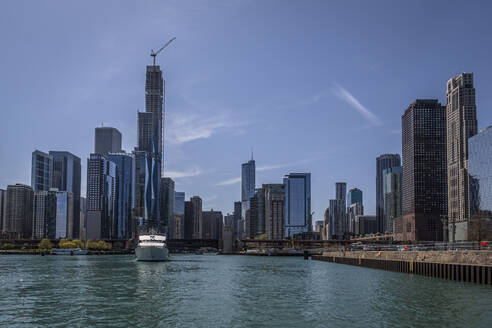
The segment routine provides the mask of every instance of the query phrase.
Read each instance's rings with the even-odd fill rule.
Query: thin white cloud
[[[240,182],[241,182],[241,177],[237,177],[235,178],[229,179],[218,183],[217,186],[223,186],[236,184]]]
[[[220,115],[209,115],[207,116],[194,113],[195,114],[177,114],[169,116],[169,124],[166,128],[167,134],[167,142],[175,144],[181,144],[200,139],[206,139],[222,131],[239,127],[241,124],[224,114]]]
[[[194,177],[199,175],[202,173],[201,169],[197,168],[193,168],[193,169],[185,171],[165,171],[165,175],[174,179],[186,178],[190,177]]]
[[[264,171],[277,169],[284,168],[290,166],[289,164],[280,164],[276,165],[271,165],[261,166],[256,168],[256,171]]]
[[[340,98],[346,102],[352,107],[356,110],[368,121],[374,126],[381,126],[382,124],[381,120],[373,113],[363,105],[348,91],[342,87],[336,84],[336,87],[332,89],[333,93]]]

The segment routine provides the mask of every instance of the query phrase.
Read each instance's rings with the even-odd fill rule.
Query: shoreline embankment
[[[457,281],[474,283],[492,285],[492,251],[486,250],[462,250],[458,251],[347,251],[325,252],[321,255],[313,255],[311,259],[316,260],[364,267],[425,276]]]

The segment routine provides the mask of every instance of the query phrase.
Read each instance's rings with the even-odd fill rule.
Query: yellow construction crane
[[[150,55],[153,57],[153,66],[155,66],[156,56],[165,48],[173,41],[177,38],[175,37],[172,38],[172,39],[168,41],[165,45],[161,47],[158,51],[154,52],[153,48]]]

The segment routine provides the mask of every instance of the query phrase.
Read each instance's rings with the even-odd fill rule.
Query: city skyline
[[[358,68],[350,71],[354,76],[350,78],[334,67],[356,38],[353,28],[342,36],[341,49],[330,57],[334,64],[320,64],[311,53],[317,50],[324,54],[329,50],[324,46],[318,47],[307,41],[302,43],[305,48],[293,46],[296,41],[302,41],[311,31],[316,40],[328,31],[329,23],[321,25],[318,32],[309,24],[305,32],[289,38],[286,32],[280,32],[276,45],[287,46],[292,44],[294,55],[315,60],[311,66],[301,60],[304,68],[291,68],[297,59],[287,56],[270,70],[260,64],[258,72],[246,75],[252,90],[243,92],[233,81],[233,73],[241,74],[262,58],[255,53],[251,60],[230,51],[216,59],[210,69],[199,69],[190,63],[191,57],[184,56],[184,51],[195,52],[197,38],[217,29],[221,24],[202,20],[206,32],[200,32],[186,24],[197,17],[184,5],[173,4],[175,10],[184,14],[185,22],[172,30],[143,37],[139,32],[129,34],[130,39],[141,38],[130,52],[120,51],[126,49],[119,33],[113,32],[115,40],[110,46],[93,36],[83,40],[81,46],[64,39],[61,45],[69,49],[59,67],[64,67],[75,60],[87,73],[74,67],[73,76],[56,82],[48,70],[60,70],[52,64],[61,57],[48,49],[26,61],[26,72],[49,56],[53,57],[36,71],[46,78],[42,86],[39,77],[32,75],[33,87],[27,91],[27,96],[39,99],[39,105],[23,98],[17,101],[20,80],[14,75],[18,70],[5,69],[5,99],[1,113],[1,137],[4,141],[20,127],[25,136],[18,137],[15,144],[2,141],[0,152],[0,188],[17,183],[30,184],[31,152],[36,149],[56,149],[69,151],[82,159],[82,195],[85,196],[87,167],[85,161],[93,150],[93,130],[103,122],[122,131],[123,149],[130,152],[137,143],[136,126],[137,110],[144,111],[142,96],[145,66],[151,64],[150,49],[157,47],[169,37],[177,35],[176,43],[157,60],[166,81],[166,112],[165,173],[176,181],[176,190],[203,197],[203,210],[215,209],[232,213],[233,202],[240,198],[240,164],[248,160],[250,147],[254,146],[257,165],[256,188],[265,183],[281,183],[283,175],[289,172],[312,172],[313,221],[320,219],[330,200],[335,197],[331,186],[337,181],[347,181],[347,189],[358,187],[364,192],[364,206],[366,214],[375,214],[375,175],[374,158],[385,153],[401,153],[400,122],[403,108],[415,98],[436,98],[445,105],[446,81],[462,72],[473,72],[477,97],[478,130],[490,125],[492,98],[488,94],[492,74],[481,52],[489,53],[490,45],[480,45],[486,35],[476,32],[476,38],[467,41],[467,47],[483,50],[473,56],[460,49],[443,64],[439,60],[447,35],[439,35],[443,43],[426,49],[430,54],[413,62],[408,55],[389,63],[390,67],[405,62],[409,68],[397,68],[391,79],[386,78],[387,70],[378,54],[387,47],[375,40],[380,49],[363,44],[359,50],[368,52],[368,59],[375,68],[362,67],[364,61],[347,58],[347,64]],[[315,4],[299,16],[305,21],[319,7],[332,7],[342,13],[349,12],[351,5]],[[235,9],[233,4],[213,7],[211,14],[225,14],[222,22],[231,22]],[[12,49],[1,55],[2,66],[13,61],[11,55],[25,52],[27,45],[14,43]],[[307,85],[290,87],[281,81],[287,69],[292,70],[293,78],[307,80]],[[421,40],[413,39],[411,32],[399,30],[402,36],[410,36],[410,45],[430,42],[432,38],[420,34]],[[410,83],[430,67],[436,67],[425,83]],[[57,122],[57,133],[42,133],[47,127],[38,121],[46,123],[45,118]],[[430,22],[430,13],[438,8],[439,2],[425,7],[421,20]],[[87,59],[75,52],[96,41]],[[73,97],[65,104],[51,101],[59,95],[67,93]],[[326,74],[333,71],[329,79],[323,79],[312,69],[317,65]],[[266,39],[262,39],[255,52],[270,51]],[[462,33],[479,30],[480,21],[475,20]],[[232,41],[227,34],[222,40],[213,40],[213,47]],[[232,70],[230,74],[218,70],[219,61]],[[367,84],[368,78],[377,80],[384,89]],[[224,82],[232,85],[225,89],[232,94],[226,97],[221,91]],[[254,11],[246,4],[236,4],[248,14]],[[69,17],[77,12],[76,7],[65,6]],[[114,18],[109,26],[116,29],[123,23]],[[267,123],[249,119],[261,113]],[[45,32],[40,40],[54,42],[57,35],[49,38]],[[157,20],[145,25],[166,26],[165,22]],[[270,26],[266,31],[273,39],[276,30]],[[207,60],[218,53],[212,49],[206,53]],[[376,30],[380,27],[374,22],[362,20]],[[452,10],[461,10],[464,15],[471,14],[464,6]],[[296,6],[289,4],[283,10],[291,13]],[[251,43],[254,39],[242,36],[239,41]],[[274,4],[264,4],[263,10],[269,12]],[[207,86],[211,97],[205,97],[202,91]],[[261,77],[273,82],[267,88]],[[136,17],[144,16],[146,10],[141,8]],[[279,143],[278,134],[290,142]],[[434,28],[443,21],[439,17],[433,24]],[[328,34],[326,40],[337,39],[336,35]],[[113,7],[103,6],[101,15]],[[346,130],[339,130],[336,125],[344,124]],[[95,24],[101,24],[101,18],[97,14]],[[401,54],[394,47],[390,55]],[[296,89],[295,97],[285,94]],[[418,6],[403,8],[412,12]],[[72,33],[83,26],[75,24]],[[353,128],[347,128],[347,121],[353,122]],[[266,22],[264,15],[260,15],[259,22]],[[143,22],[135,18],[130,25]],[[198,13],[212,9],[198,8]],[[337,19],[341,29],[346,24]],[[106,63],[106,70],[96,73]],[[340,156],[347,160],[335,163]],[[5,22],[16,24],[6,16]],[[272,121],[280,112],[283,117]],[[119,12],[125,18],[130,12]],[[321,17],[315,15],[315,21],[321,22]],[[2,34],[7,43],[11,37]],[[60,82],[66,82],[70,87],[61,86]],[[345,136],[335,139],[343,131]],[[22,27],[18,33],[27,33]],[[280,20],[280,25],[286,27],[285,22]],[[25,114],[33,118],[26,121]],[[169,4],[160,9],[170,9]],[[130,33],[127,28],[120,33]],[[397,35],[388,35],[393,40]],[[316,140],[308,145],[307,140]],[[253,111],[246,115],[246,109]]]

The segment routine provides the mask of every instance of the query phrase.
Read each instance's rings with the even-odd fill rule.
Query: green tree
[[[90,239],[90,240],[87,241],[87,248],[93,250],[107,250],[111,249],[111,244],[101,240],[98,240],[98,241]]]
[[[50,250],[52,249],[52,245],[51,241],[47,238],[43,238],[40,243],[38,248],[41,250],[46,251]]]
[[[13,249],[14,247],[14,245],[10,243],[5,243],[3,244],[2,244],[1,248],[2,250],[6,250]]]

